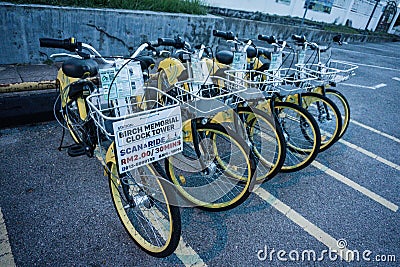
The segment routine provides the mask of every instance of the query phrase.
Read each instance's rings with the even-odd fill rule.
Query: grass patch
[[[201,15],[207,14],[207,9],[202,0],[9,0],[7,2],[18,4],[38,4],[60,6],[92,7],[93,8],[113,8],[118,9],[141,10],[147,10],[160,12],[183,13]]]
[[[342,33],[347,34],[361,34],[365,33],[364,31],[349,27],[341,25],[329,24],[324,24],[326,25],[322,25],[322,30],[332,32]]]

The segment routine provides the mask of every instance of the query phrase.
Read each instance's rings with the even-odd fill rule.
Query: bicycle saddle
[[[75,78],[93,77],[97,75],[98,71],[98,66],[97,62],[91,59],[79,59],[73,58],[66,61],[62,64],[62,69],[65,74],[66,75],[70,77]]]
[[[139,56],[134,58],[136,59],[134,60],[138,60],[140,63],[142,71],[147,70],[149,68],[153,68],[155,65],[155,60],[150,56]]]
[[[186,63],[190,58],[189,54],[187,52],[183,51],[178,51],[174,52],[171,56],[174,58],[175,58],[179,59],[182,63]]]
[[[246,51],[247,53],[247,57],[250,58],[255,58],[257,55],[257,49],[255,47],[249,46]]]
[[[233,62],[233,52],[227,50],[223,50],[216,53],[216,57],[217,61],[224,64],[229,65]]]

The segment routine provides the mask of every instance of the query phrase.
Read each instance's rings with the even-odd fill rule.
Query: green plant
[[[129,9],[132,10],[146,10],[162,12],[183,13],[202,15],[206,14],[207,10],[202,0],[8,0],[8,2],[19,4],[38,4],[62,6],[77,6],[82,7],[105,8]]]

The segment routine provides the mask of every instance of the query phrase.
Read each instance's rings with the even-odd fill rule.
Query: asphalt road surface
[[[65,151],[57,151],[62,129],[54,122],[4,129],[0,129],[0,205],[8,236],[11,252],[6,247],[7,236],[1,236],[2,248],[0,257],[12,257],[18,266],[199,266],[400,266],[400,218],[398,208],[400,204],[400,110],[399,106],[400,92],[400,43],[382,43],[378,44],[350,44],[333,50],[334,58],[359,64],[356,76],[337,87],[347,98],[350,104],[352,121],[344,137],[332,147],[319,155],[313,165],[301,171],[290,174],[280,174],[269,182],[264,184],[241,205],[230,211],[211,213],[192,208],[182,209],[182,243],[175,254],[163,259],[152,258],[136,247],[124,230],[112,205],[107,180],[97,159],[84,157],[70,158]]]

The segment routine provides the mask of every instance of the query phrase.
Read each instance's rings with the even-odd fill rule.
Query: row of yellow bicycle
[[[330,49],[307,41],[304,36],[294,36],[290,42],[279,40],[272,36],[259,35],[255,40],[240,40],[234,33],[214,30],[213,35],[219,47],[194,46],[179,37],[160,38],[156,41],[143,43],[130,57],[102,56],[94,47],[73,38],[63,40],[40,38],[41,47],[63,49],[72,53],[58,53],[51,56],[65,59],[56,77],[60,95],[55,105],[56,117],[62,127],[71,134],[75,144],[66,147],[70,156],[97,156],[102,162],[109,181],[111,195],[118,215],[126,230],[141,249],[156,257],[166,257],[175,251],[181,235],[180,207],[194,207],[214,211],[233,208],[245,201],[257,185],[272,179],[278,172],[294,172],[307,167],[319,153],[333,145],[346,131],[350,115],[349,103],[340,92],[329,87],[352,76],[357,66],[331,59]],[[335,37],[333,41],[340,44],[340,37]]]

